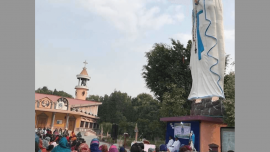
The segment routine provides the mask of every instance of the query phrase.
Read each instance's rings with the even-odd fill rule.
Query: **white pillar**
[[[97,117],[98,115],[98,105],[97,107]]]
[[[67,128],[68,128],[69,118],[69,114],[67,114],[66,117],[66,123],[65,130]],[[68,129],[67,129],[67,130],[68,130]]]
[[[80,84],[80,77],[78,80],[78,87]]]
[[[52,119],[51,128],[53,128],[54,124],[55,116],[55,112],[53,112]]]

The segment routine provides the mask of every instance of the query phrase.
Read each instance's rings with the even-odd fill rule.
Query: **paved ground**
[[[82,138],[84,138],[87,144],[90,146],[90,142],[91,142],[93,138],[97,138],[97,136],[89,135],[91,136],[82,136]],[[106,144],[108,146],[108,150],[111,145],[107,143],[101,142],[100,140],[100,145]],[[117,144],[115,144],[114,143],[115,147],[116,145],[119,150],[119,145]],[[130,152],[129,149],[125,149],[128,151],[126,152]]]

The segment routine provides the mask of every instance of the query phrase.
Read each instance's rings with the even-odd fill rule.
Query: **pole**
[[[125,136],[124,145],[124,149],[126,145],[126,134]]]

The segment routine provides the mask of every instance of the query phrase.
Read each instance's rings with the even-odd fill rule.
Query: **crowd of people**
[[[53,133],[50,128],[44,129],[46,128],[40,129],[40,128],[35,130],[35,152],[126,152],[125,148],[121,146],[119,150],[115,145],[110,146],[110,148],[105,144],[100,146],[99,139],[95,138],[91,141],[90,146],[88,146],[85,140],[81,136],[75,135],[76,134],[72,131],[70,135],[66,129],[64,131],[60,128],[61,129],[55,129]],[[180,147],[180,142],[176,136],[174,142],[171,136],[170,139],[167,145],[160,145],[160,146],[155,148],[155,149],[150,148],[149,147],[148,152],[191,152],[192,148],[188,145],[181,145]],[[130,152],[144,152],[144,144],[150,144],[145,142],[143,143],[135,143],[131,145]]]
[[[40,129],[41,128],[37,129],[36,128],[35,139],[35,152],[126,152],[125,148],[121,147],[119,150],[115,145],[112,145],[108,150],[108,146],[106,144],[99,146],[99,140],[96,138],[92,139],[92,140],[89,147],[88,145],[84,139],[77,135],[73,132],[69,135],[68,131],[66,130],[62,131],[61,127],[59,130],[57,128],[53,133],[49,128],[45,129],[46,128]]]

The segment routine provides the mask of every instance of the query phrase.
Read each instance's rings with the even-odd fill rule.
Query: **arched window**
[[[68,110],[68,104],[69,106],[68,101],[66,98],[62,97],[63,98],[60,98],[57,100],[56,109],[64,110]]]

